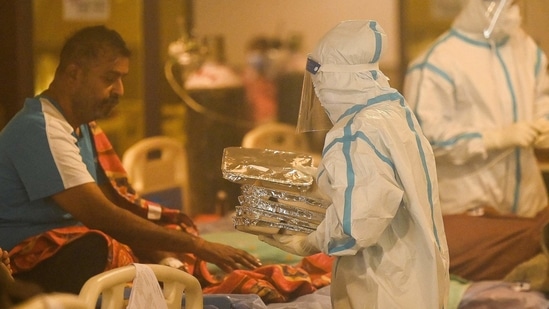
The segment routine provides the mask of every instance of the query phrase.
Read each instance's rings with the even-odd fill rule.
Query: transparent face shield
[[[506,6],[510,1],[506,0],[482,0],[485,6],[486,6],[485,15],[489,21],[488,26],[484,29],[483,34],[486,39],[491,38],[492,34],[497,23],[500,17],[502,12]]]
[[[309,57],[308,56],[306,70],[303,82],[301,99],[297,125],[297,132],[300,133],[318,131],[326,131],[332,128],[333,124],[327,115],[325,110],[322,106],[320,101],[315,93],[313,84],[311,74],[316,74],[320,68],[320,64]]]

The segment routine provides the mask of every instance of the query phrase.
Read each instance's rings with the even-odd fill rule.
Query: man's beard
[[[103,118],[107,117],[112,114],[112,110],[113,111],[115,106],[118,105],[119,101],[119,97],[117,96],[112,96],[108,98],[104,100],[103,100],[98,111],[97,112],[97,118]]]

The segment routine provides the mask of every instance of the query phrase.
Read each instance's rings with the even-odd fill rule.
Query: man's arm
[[[115,190],[110,182],[107,182],[99,186],[102,192],[108,199],[110,201],[117,206],[127,210],[143,218],[147,218],[147,209],[139,207],[132,203],[122,196]]]
[[[100,230],[135,249],[159,250],[177,252],[185,252],[192,253],[204,260],[215,264],[225,271],[229,272],[239,268],[239,264],[248,268],[254,268],[260,265],[259,261],[245,251],[228,246],[209,242],[201,238],[182,232],[161,227],[115,205],[106,197],[96,183],[87,183],[63,191],[52,196],[52,198],[58,205],[71,214],[89,228]]]

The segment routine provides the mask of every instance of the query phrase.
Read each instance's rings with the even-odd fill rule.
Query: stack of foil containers
[[[241,184],[242,194],[239,198],[240,205],[236,207],[236,211],[233,222],[236,229],[253,234],[307,234],[315,230],[319,223],[324,219],[326,209],[331,202],[316,189],[313,175],[315,171],[312,157],[305,154],[274,150],[234,147],[229,147],[224,150],[222,165],[223,177],[229,181]]]

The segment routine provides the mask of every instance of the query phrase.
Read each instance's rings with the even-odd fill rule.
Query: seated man
[[[38,284],[47,292],[64,292],[77,293],[88,278],[105,270],[137,262],[158,262],[177,255],[176,267],[188,267],[189,272],[198,273],[200,269],[194,269],[196,260],[211,262],[227,272],[240,268],[254,268],[261,265],[256,258],[244,251],[230,246],[209,242],[199,237],[191,220],[183,214],[140,199],[134,195],[125,181],[123,168],[105,136],[93,121],[109,114],[123,94],[123,77],[128,73],[130,51],[118,33],[103,26],[83,28],[68,39],[62,50],[54,79],[47,90],[34,98],[27,99],[23,108],[6,126],[0,134],[0,247],[9,250],[14,277]]]

